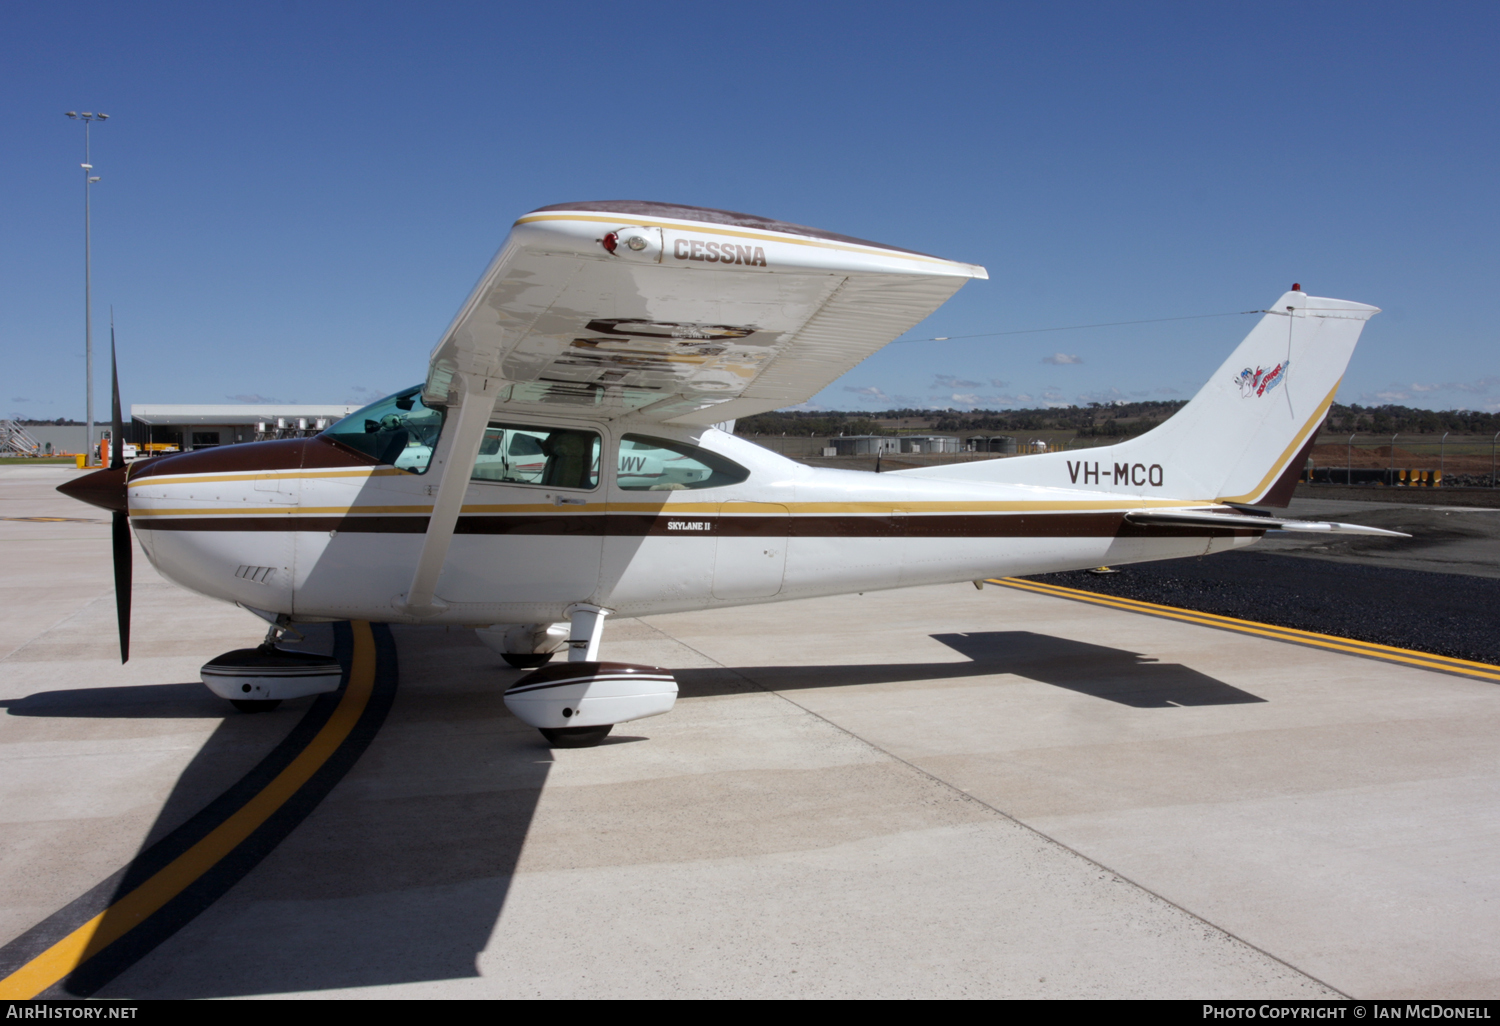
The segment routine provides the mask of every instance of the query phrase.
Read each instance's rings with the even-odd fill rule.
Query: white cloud
[[[843,390],[861,397],[862,402],[883,404],[891,408],[906,407],[923,407],[924,401],[920,398],[915,396],[902,394],[889,394],[876,386],[843,386]]]
[[[990,384],[993,388],[1000,389],[1009,388],[1010,382],[998,379],[990,379]]]
[[[1500,382],[1500,377],[1488,376],[1469,381],[1457,382],[1429,383],[1413,382],[1408,385],[1391,385],[1390,389],[1421,395],[1436,392],[1456,392],[1474,395],[1489,395]]]
[[[1178,389],[1164,386],[1154,389],[1154,393],[1160,395],[1177,395],[1181,394]]]
[[[935,375],[932,389],[950,389],[982,387],[983,383],[964,379],[951,375]]]
[[[1066,354],[1059,352],[1042,359],[1043,363],[1055,365],[1062,365],[1081,364],[1084,362],[1079,356]]]

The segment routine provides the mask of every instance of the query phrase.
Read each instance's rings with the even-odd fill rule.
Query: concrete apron
[[[503,710],[501,689],[517,677],[463,630],[397,629],[401,676],[395,707],[369,750],[304,823],[218,902],[101,991],[99,996],[177,997],[313,993],[392,996],[998,996],[1314,997],[1340,991],[1360,996],[1494,996],[1495,835],[1494,686],[1001,589],[965,585],[610,623],[606,656],[677,668],[684,694],[672,715],[624,725],[599,749],[554,752]],[[232,713],[195,681],[201,661],[259,638],[258,620],[162,582],[138,556],[133,661],[122,669],[114,658],[107,528],[0,522],[1,586],[26,594],[54,576],[69,583],[62,616],[19,633],[0,680],[0,805],[9,821],[0,839],[0,943],[10,939],[95,885],[238,778],[295,725],[309,699],[257,717]],[[90,515],[38,481],[33,504]]]

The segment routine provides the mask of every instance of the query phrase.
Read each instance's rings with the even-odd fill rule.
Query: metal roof
[[[149,425],[251,425],[263,421],[274,421],[278,418],[339,419],[359,409],[360,405],[348,404],[329,405],[291,404],[130,404],[130,419]]]

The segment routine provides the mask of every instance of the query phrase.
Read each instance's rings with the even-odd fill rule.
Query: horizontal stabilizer
[[[1409,538],[1410,534],[1361,525],[1345,523],[1289,520],[1266,516],[1186,510],[1140,510],[1127,513],[1125,517],[1128,522],[1150,526],[1194,526],[1318,533],[1354,534]]]

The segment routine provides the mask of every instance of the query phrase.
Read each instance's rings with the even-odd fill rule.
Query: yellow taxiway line
[[[1500,666],[1454,658],[1230,617],[1095,593],[1077,589],[1013,578],[987,579],[986,583],[1133,612],[1156,616],[1304,645],[1433,670],[1500,682]]]
[[[340,703],[308,746],[285,768],[264,789],[200,841],[123,897],[0,981],[0,1000],[28,1000],[63,980],[79,966],[151,916],[237,848],[298,792],[341,746],[360,719],[371,696],[375,680],[376,648],[369,622],[353,622],[353,652],[349,682]]]

